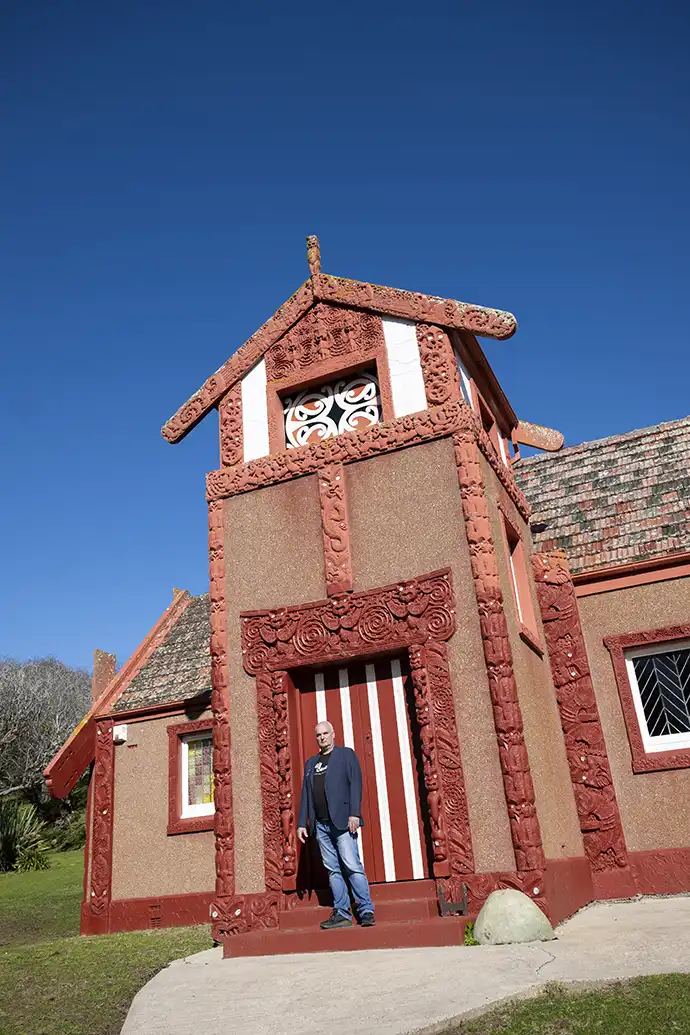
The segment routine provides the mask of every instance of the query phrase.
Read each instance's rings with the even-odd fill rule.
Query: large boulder
[[[552,940],[555,936],[552,926],[542,911],[526,894],[514,889],[502,889],[492,892],[487,898],[478,915],[473,932],[475,937],[480,944],[505,944]]]

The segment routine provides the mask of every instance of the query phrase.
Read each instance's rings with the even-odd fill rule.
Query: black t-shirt
[[[313,790],[316,819],[323,822],[328,822],[330,818],[328,810],[328,806],[325,791],[325,780],[330,758],[330,752],[327,754],[320,754],[315,764],[313,780]]]

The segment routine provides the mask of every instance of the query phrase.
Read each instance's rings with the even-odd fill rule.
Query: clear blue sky
[[[218,466],[215,414],[176,448],[159,437],[163,421],[307,278],[304,235],[319,234],[325,271],[512,310],[521,324],[514,340],[484,343],[487,354],[520,417],[562,429],[569,444],[688,415],[689,80],[690,18],[683,3],[535,2],[353,2],[338,5],[243,2],[34,0],[2,5],[0,35],[2,118],[2,458],[0,656],[54,656],[89,668],[94,646],[116,652],[122,663],[171,599],[173,585],[204,593],[207,587],[205,472]]]

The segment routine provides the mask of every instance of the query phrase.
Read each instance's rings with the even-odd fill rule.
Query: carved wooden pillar
[[[420,349],[420,357],[428,407],[442,405],[447,402],[461,400],[458,369],[453,348],[446,332],[439,327],[425,324],[417,324],[417,337]]]
[[[322,525],[326,587],[328,597],[353,590],[353,573],[346,497],[345,470],[343,463],[328,464],[317,473]]]
[[[593,884],[597,898],[622,897],[635,894],[634,878],[629,867],[627,849],[589,666],[576,597],[565,554],[561,551],[535,553],[531,559],[552,672],[584,847],[592,870]]]
[[[210,619],[211,635],[210,644],[211,660],[213,727],[213,762],[215,813],[216,895],[227,899],[234,894],[234,827],[232,801],[228,671],[227,664],[226,591],[224,554],[223,501],[209,502],[209,531]]]
[[[93,780],[90,878],[88,882],[88,899],[84,907],[86,934],[108,934],[111,896],[114,789],[114,759],[113,720],[103,719],[96,722],[96,738]]]
[[[455,455],[480,622],[482,638],[513,844],[518,871],[542,871],[545,862],[527,751],[524,741],[522,720],[499,578],[499,573],[481,464],[481,458],[475,430],[454,433]]]
[[[451,877],[473,872],[474,864],[470,827],[447,657],[447,649],[444,643],[430,641],[423,645],[413,645],[408,649],[414,693],[416,714],[420,735],[428,813],[430,820],[434,862],[434,877]]]
[[[218,405],[220,434],[220,445],[221,467],[233,466],[243,462],[243,436],[241,390],[241,383],[237,383],[221,400]]]

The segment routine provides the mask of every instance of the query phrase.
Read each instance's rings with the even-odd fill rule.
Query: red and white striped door
[[[372,662],[336,666],[304,674],[296,679],[301,731],[302,763],[316,751],[314,728],[317,722],[327,720],[334,726],[336,743],[353,748],[360,761],[363,777],[362,809],[364,824],[360,839],[360,848],[368,877],[371,883],[423,879],[429,875],[427,846],[419,794],[421,771],[418,746],[413,735],[414,721],[408,670],[403,659],[394,658]]]

